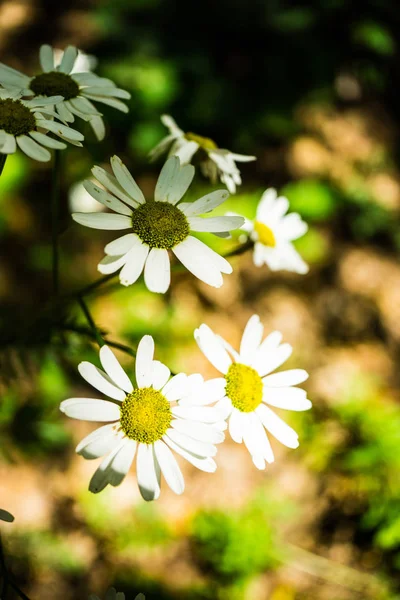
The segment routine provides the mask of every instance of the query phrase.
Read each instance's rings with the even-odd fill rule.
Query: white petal
[[[89,362],[83,361],[78,365],[78,369],[82,377],[91,385],[106,395],[114,399],[121,401],[125,400],[125,394],[123,390],[116,386],[108,376],[108,375]]]
[[[217,190],[210,193],[191,203],[184,203],[180,204],[180,208],[186,216],[194,216],[202,214],[209,212],[227,200],[229,194],[227,190]]]
[[[42,162],[46,162],[50,160],[51,156],[50,152],[44,148],[32,139],[26,135],[19,135],[16,139],[18,145],[25,154],[31,158],[38,161]]]
[[[78,141],[80,142],[84,140],[84,136],[79,132],[67,126],[61,124],[57,122],[44,119],[37,119],[37,125],[56,134],[57,135],[70,141]]]
[[[159,390],[163,388],[167,382],[170,376],[170,371],[168,367],[159,361],[154,360],[152,364],[152,384],[151,384],[154,389]]]
[[[97,429],[85,437],[76,447],[76,453],[82,456],[86,459],[90,460],[98,458],[114,450],[121,440],[121,435],[117,432],[115,424],[111,423],[103,426]]]
[[[152,248],[145,263],[144,278],[146,286],[150,291],[157,293],[165,293],[169,288],[171,276],[169,255],[167,250],[158,248]]]
[[[29,134],[34,140],[43,146],[53,149],[66,149],[66,144],[50,137],[42,133],[35,131],[31,131]]]
[[[0,62],[0,83],[5,87],[19,88],[19,90],[23,90],[24,88],[28,88],[31,79],[22,73]]]
[[[131,94],[125,90],[107,85],[108,86],[104,86],[100,84],[101,85],[92,85],[85,88],[85,92],[93,96],[97,95],[104,96],[112,98],[112,97],[117,98],[128,100],[131,98]]]
[[[196,152],[200,146],[196,142],[192,141],[187,141],[185,140],[183,141],[180,140],[174,144],[170,150],[169,156],[174,156],[179,158],[181,165],[185,165],[190,162],[193,156]]]
[[[60,410],[70,418],[89,421],[102,422],[115,421],[120,418],[120,410],[118,405],[106,400],[87,398],[71,398],[60,403]]]
[[[16,141],[15,137],[10,134],[6,133],[4,141],[1,150],[2,153],[7,154],[11,154],[15,152],[16,152]]]
[[[225,392],[226,382],[225,378],[217,378],[204,382],[201,375],[196,374],[188,376],[189,389],[188,390],[188,395],[184,398],[180,400],[180,406],[205,406],[213,403],[221,399],[225,396]],[[195,377],[202,378],[196,381]]]
[[[289,358],[292,353],[292,346],[286,343],[279,346],[276,350],[265,353],[258,353],[257,356],[252,365],[254,369],[258,372],[261,377],[263,377],[274,370],[279,367]]]
[[[104,274],[110,274],[115,272],[123,266],[129,258],[129,254],[125,254],[121,256],[105,256],[100,262],[97,267],[99,271]]]
[[[264,328],[258,315],[253,315],[247,323],[243,333],[240,348],[240,361],[248,365],[251,365],[261,344]]]
[[[163,436],[163,440],[167,443],[169,447],[173,449],[176,453],[180,455],[184,458],[190,463],[197,468],[202,471],[212,473],[216,471],[217,466],[214,460],[210,457],[205,458],[201,458],[184,449],[170,438],[168,434]]]
[[[69,74],[72,70],[76,59],[78,55],[78,52],[76,48],[72,46],[68,46],[64,52],[61,62],[58,68],[58,70],[64,73]]]
[[[156,500],[160,494],[160,471],[157,460],[154,453],[153,445],[139,444],[137,458],[137,479],[140,492],[145,501],[149,501]]]
[[[220,431],[211,425],[187,420],[177,419],[171,421],[171,427],[184,434],[194,439],[204,442],[213,444],[220,443],[224,440],[224,435],[222,431]]]
[[[127,393],[131,393],[133,389],[132,383],[112,351],[108,346],[105,345],[100,348],[100,357],[101,363],[104,369],[110,378],[114,381],[116,385]]]
[[[52,46],[45,44],[40,47],[39,58],[41,67],[44,72],[49,72],[54,70],[54,56]]]
[[[217,412],[219,417],[219,420],[225,420],[229,417],[232,412],[233,408],[231,400],[226,396],[217,402],[214,408]]]
[[[145,198],[141,190],[127,168],[122,161],[118,156],[114,155],[111,159],[111,166],[120,186],[126,191],[128,195],[134,199],[140,204],[145,203]]]
[[[221,287],[223,283],[223,279],[221,273],[232,273],[232,268],[228,261],[209,248],[201,241],[189,235],[185,240],[173,248],[172,250],[177,257],[188,270],[201,280],[213,287]]]
[[[242,443],[243,439],[243,435],[244,427],[242,421],[242,413],[235,408],[234,407],[229,420],[229,432],[233,440],[238,443]]]
[[[125,191],[119,183],[117,179],[112,175],[100,167],[96,166],[92,168],[92,173],[94,176],[105,188],[127,204],[134,208],[138,207],[138,201],[134,198],[130,197]]]
[[[244,219],[241,217],[226,217],[222,216],[205,218],[194,216],[188,218],[189,224],[191,231],[200,232],[226,232],[240,228],[244,224]]]
[[[56,109],[62,121],[69,123],[73,123],[75,119],[74,116],[71,112],[68,107],[68,103],[67,105],[66,102],[60,102],[59,104],[58,102]]]
[[[263,425],[276,439],[289,448],[297,448],[299,445],[297,433],[270,409],[263,404],[260,404],[255,411],[260,418]]]
[[[160,118],[160,119],[164,126],[168,128],[171,134],[175,137],[183,137],[184,133],[177,125],[177,124],[171,115],[163,114]]]
[[[189,386],[186,374],[180,373],[170,379],[163,389],[162,388],[162,393],[170,402],[178,400],[186,395],[187,395]]]
[[[91,118],[89,122],[95,134],[98,141],[102,141],[104,139],[105,135],[105,125],[103,119],[100,117],[96,116]]]
[[[82,95],[89,99],[106,104],[122,112],[127,113],[129,112],[129,109],[124,103],[117,99],[96,94],[92,94],[88,93],[84,87],[81,91]]]
[[[170,439],[180,446],[185,450],[200,457],[212,457],[216,455],[217,451],[216,447],[212,444],[199,441],[192,438],[174,429],[170,428],[168,431],[168,438]]]
[[[139,237],[136,234],[130,233],[114,240],[106,245],[104,249],[107,254],[113,256],[121,256],[125,254],[131,250],[136,244],[140,244],[142,243]]]
[[[274,331],[266,337],[258,349],[254,360],[250,366],[258,370],[255,365],[260,364],[262,365],[262,363],[269,359],[270,354],[275,352],[282,340],[282,334],[278,331]]]
[[[96,200],[105,206],[109,208],[117,213],[127,216],[132,216],[132,209],[128,208],[128,206],[111,194],[100,188],[90,180],[85,180],[83,185],[87,192]]]
[[[136,451],[136,443],[135,441],[124,438],[120,443],[102,462],[92,477],[89,486],[89,490],[93,493],[98,493],[104,489],[109,484],[113,486],[119,485],[123,480],[130,468]]]
[[[306,398],[306,391],[298,388],[284,387],[276,388],[264,387],[263,396],[263,401],[272,406],[288,410],[298,411],[309,410],[312,405],[311,401]]]
[[[302,236],[306,233],[308,229],[308,225],[301,218],[299,214],[295,213],[292,213],[284,217],[280,225],[280,233],[288,240],[294,240]]]
[[[227,372],[232,362],[224,347],[218,338],[208,326],[203,323],[199,328],[195,330],[194,335],[196,341],[200,349],[206,357],[217,370],[224,374]]]
[[[73,213],[72,218],[78,223],[90,228],[106,230],[120,230],[129,229],[131,226],[131,219],[127,216],[118,214],[102,213]]]
[[[120,276],[120,281],[122,285],[127,286],[131,285],[138,279],[142,272],[149,252],[149,247],[142,243],[139,245],[135,245],[133,249],[129,251],[129,256],[125,265],[121,271]]]
[[[239,162],[250,162],[256,160],[257,158],[256,156],[248,155],[244,155],[230,152],[230,155],[234,161]]]
[[[159,440],[154,443],[155,453],[163,475],[168,485],[175,493],[179,495],[183,493],[185,486],[183,476],[179,467],[171,451],[163,441]]]
[[[149,335],[144,335],[140,341],[137,349],[136,360],[136,380],[139,388],[146,387],[150,387],[152,383],[152,374],[154,350],[154,339]]]
[[[307,380],[309,376],[306,370],[300,369],[292,369],[264,377],[263,380],[264,385],[274,388],[275,387],[287,387],[300,384]]]
[[[187,420],[198,421],[204,423],[208,423],[212,424],[222,419],[222,418],[218,413],[215,408],[210,407],[196,406],[191,407],[178,405],[172,408],[172,413],[176,418],[189,419]]]

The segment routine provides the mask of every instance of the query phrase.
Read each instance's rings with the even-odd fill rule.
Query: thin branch
[[[90,312],[88,307],[83,298],[79,296],[78,301],[85,316],[93,333],[93,335],[97,342],[101,348],[105,342],[98,329]]]

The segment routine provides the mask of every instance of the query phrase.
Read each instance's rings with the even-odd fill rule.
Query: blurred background
[[[98,59],[96,71],[132,93],[128,116],[102,105],[107,125],[105,142],[98,144],[87,129],[85,147],[64,152],[61,280],[64,293],[98,279],[96,268],[110,235],[73,224],[69,210],[94,210],[80,184],[95,163],[104,166],[115,152],[124,160],[146,193],[151,195],[161,164],[149,165],[147,152],[165,135],[159,114],[171,113],[182,128],[214,139],[221,146],[259,159],[242,167],[243,184],[226,208],[252,217],[263,189],[277,186],[311,227],[296,246],[311,268],[304,277],[254,268],[250,254],[232,259],[234,270],[220,290],[211,289],[186,273],[175,273],[170,293],[164,297],[148,293],[142,282],[127,289],[112,283],[87,297],[97,323],[109,340],[134,347],[145,332],[154,335],[158,357],[176,371],[199,371],[208,378],[216,375],[194,344],[193,329],[204,321],[235,345],[250,314],[259,313],[267,332],[278,328],[295,348],[289,364],[311,372],[307,388],[314,405],[308,414],[282,415],[299,431],[301,446],[295,452],[273,444],[277,461],[264,472],[256,471],[245,448],[227,440],[218,453],[219,470],[210,476],[181,463],[187,484],[185,495],[177,498],[165,485],[159,502],[147,506],[137,492],[134,469],[120,487],[95,496],[86,491],[95,464],[74,455],[75,445],[93,426],[64,418],[57,408],[63,398],[92,394],[75,369],[82,359],[97,361],[97,347],[78,306],[71,305],[66,315],[43,310],[51,292],[50,165],[34,163],[21,154],[9,157],[0,181],[0,506],[14,513],[15,523],[1,526],[7,562],[32,600],[85,598],[92,592],[102,597],[112,583],[130,599],[142,590],[148,600],[397,600],[400,596],[400,409],[398,360],[400,351],[400,188],[399,153],[400,14],[396,0],[324,0],[293,3],[281,0],[206,0],[196,3],[179,0],[3,0],[0,4],[0,61],[29,74],[37,72],[39,45],[49,43],[60,49],[71,43]],[[198,174],[190,194],[193,199],[213,188]],[[211,240],[206,240],[223,253],[238,241]],[[120,351],[118,355],[128,371],[133,368],[133,359]]]

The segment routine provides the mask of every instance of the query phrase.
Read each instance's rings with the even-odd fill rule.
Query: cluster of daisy
[[[91,478],[89,488],[94,494],[121,483],[136,459],[137,486],[146,501],[158,499],[163,478],[176,495],[184,491],[184,477],[175,456],[179,455],[198,469],[210,473],[216,470],[217,445],[224,441],[226,430],[236,443],[244,443],[256,468],[262,469],[275,460],[269,434],[289,448],[298,447],[298,435],[272,409],[303,411],[312,407],[305,391],[298,386],[309,377],[303,369],[295,369],[274,373],[290,356],[292,349],[277,330],[263,338],[264,328],[257,315],[253,315],[245,327],[239,351],[204,324],[194,331],[194,337],[201,351],[221,376],[205,381],[200,373],[171,375],[169,368],[154,358],[154,340],[148,334],[142,338],[137,349],[134,377],[129,377],[107,344],[100,348],[99,358],[102,369],[88,362],[79,364],[79,372],[86,381],[107,398],[69,398],[61,403],[61,411],[69,417],[104,424],[84,438],[75,451],[86,459],[104,458]],[[286,270],[302,274],[309,269],[292,244],[308,230],[298,213],[288,214],[289,202],[272,188],[264,191],[253,221],[231,212],[220,216],[208,216],[214,209],[221,206],[242,182],[237,163],[256,160],[254,156],[241,155],[219,147],[209,138],[181,130],[169,115],[160,117],[170,133],[151,151],[151,160],[168,153],[156,183],[153,197],[147,198],[119,156],[110,158],[111,171],[95,165],[92,170],[93,178],[84,182],[85,191],[108,212],[74,212],[73,221],[90,228],[125,232],[106,244],[98,270],[106,276],[118,273],[123,286],[133,285],[143,273],[145,285],[152,292],[165,294],[171,285],[171,259],[180,261],[193,275],[208,285],[218,288],[223,285],[223,275],[232,273],[232,264],[197,237],[197,233],[208,233],[225,238],[238,229],[254,249],[253,258],[255,266],[268,265],[271,271]],[[95,103],[102,103],[125,112],[130,95],[112,82],[91,72],[88,60],[71,45],[62,53],[45,44],[40,50],[41,72],[31,77],[0,63],[0,153],[10,154],[18,148],[36,160],[49,161],[50,149],[61,150],[66,145],[54,136],[78,146],[82,145],[83,135],[69,126],[78,118],[88,122],[100,141],[104,136],[104,123]],[[199,162],[201,171],[215,183],[218,178],[228,189],[218,189],[188,203],[185,197],[195,175],[194,158]],[[11,520],[8,512],[0,511],[0,519]],[[110,598],[122,597],[112,589]]]

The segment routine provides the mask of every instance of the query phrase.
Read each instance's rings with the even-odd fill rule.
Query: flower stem
[[[51,214],[52,228],[52,270],[53,292],[53,296],[57,297],[59,293],[59,249],[58,245],[59,225],[60,199],[61,158],[61,150],[54,150],[54,158],[52,178]]]
[[[252,248],[254,244],[252,240],[249,239],[244,243],[225,254],[224,253],[224,258],[236,256],[243,254],[248,250]]]
[[[99,331],[89,310],[89,309],[82,296],[78,298],[78,301],[84,314],[93,333],[93,335],[97,342],[100,347],[101,347],[105,344],[104,340]]]
[[[0,175],[2,174],[4,167],[8,155],[6,154],[0,153]]]

